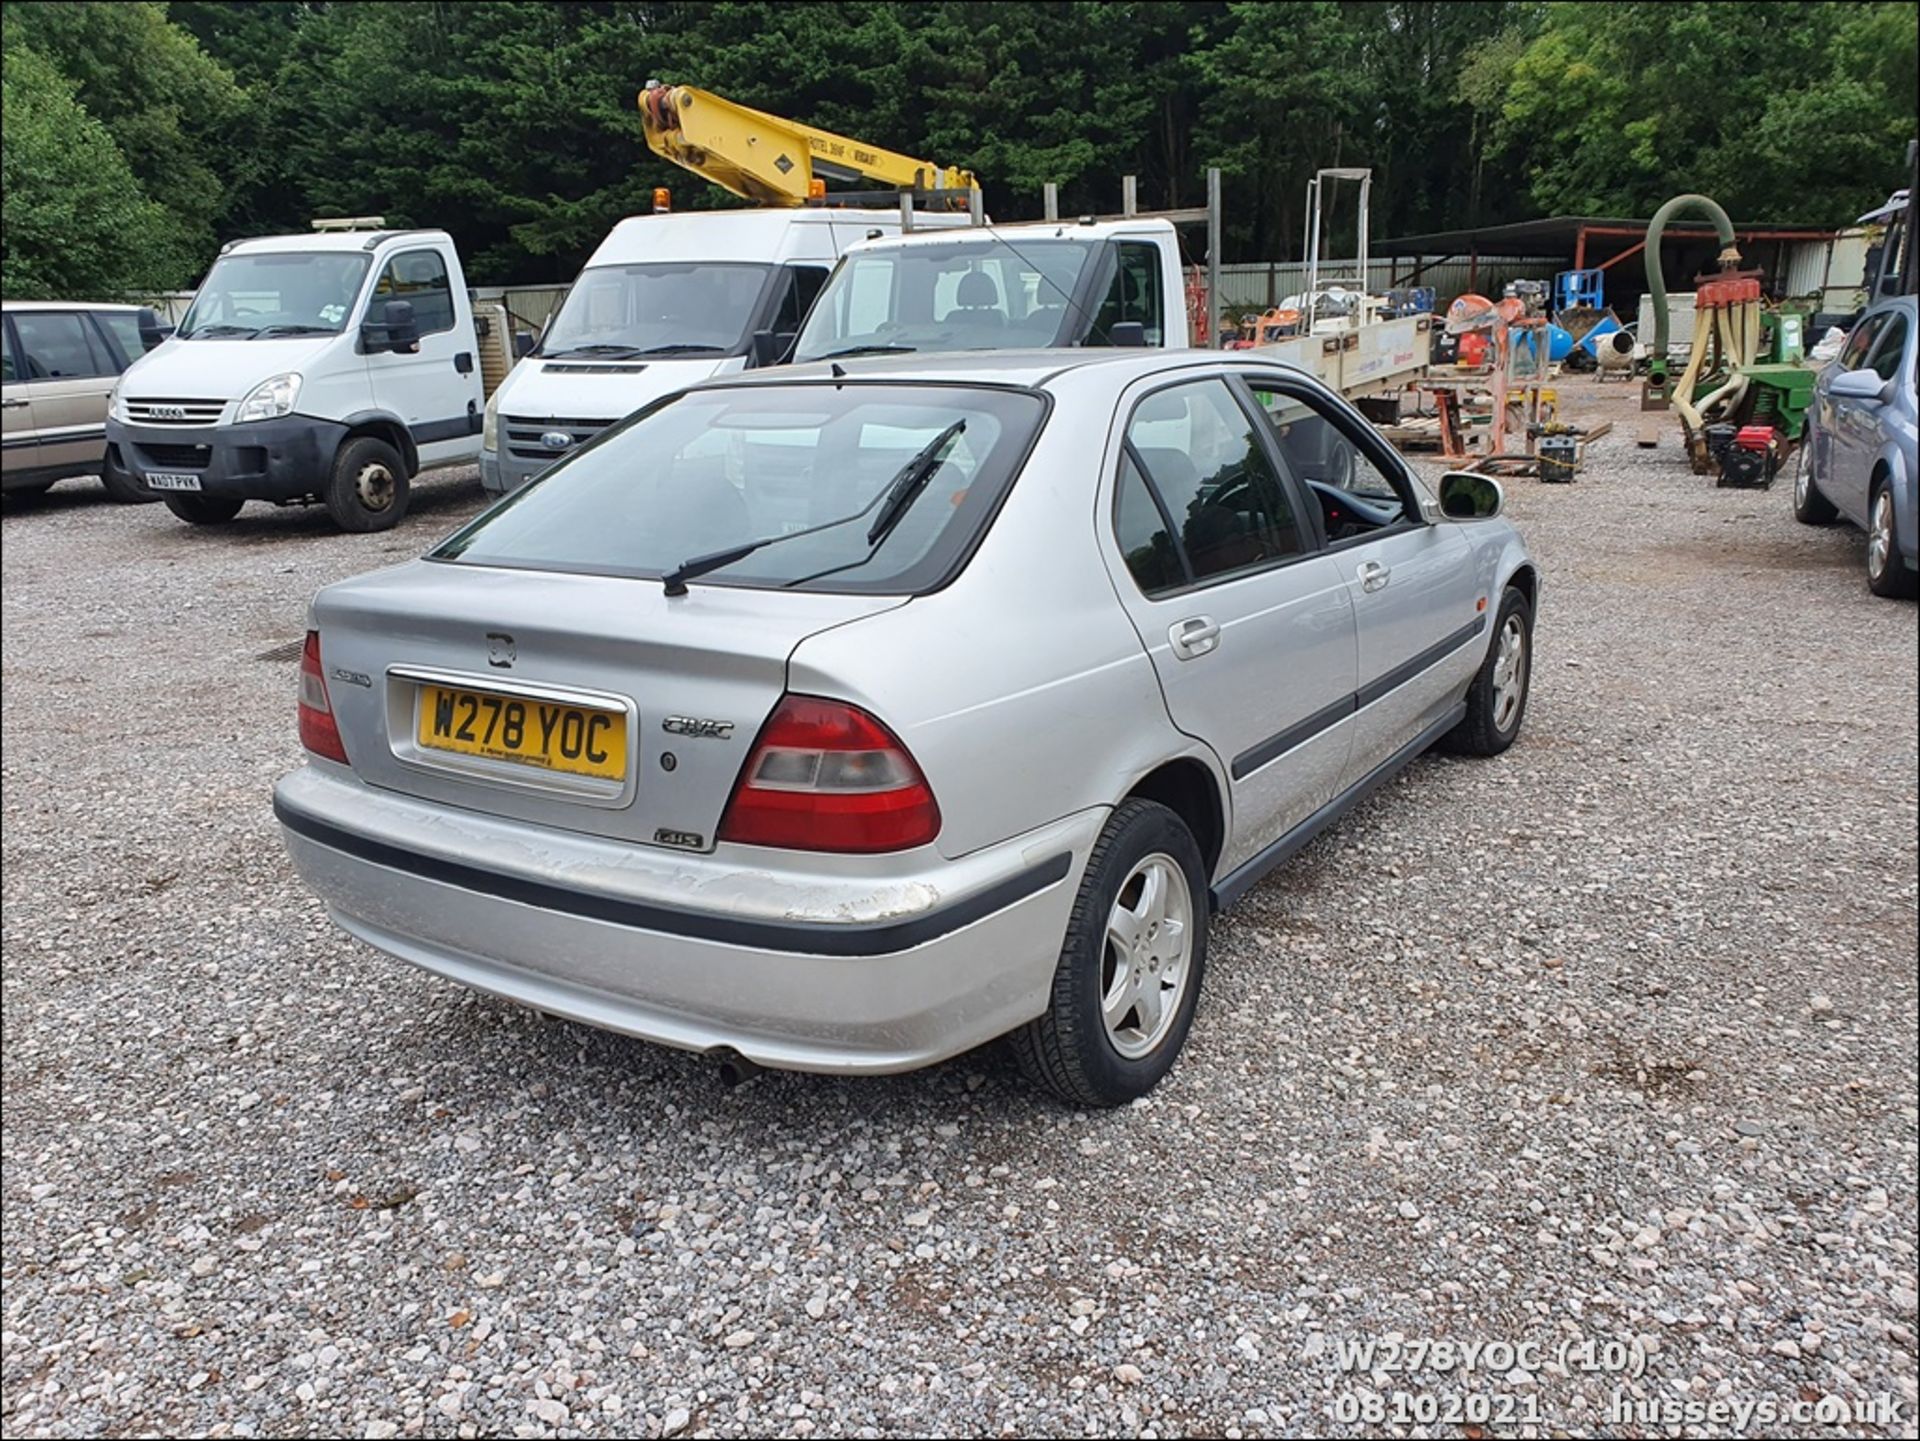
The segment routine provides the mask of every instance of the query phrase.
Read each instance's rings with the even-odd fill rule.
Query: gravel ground
[[[1867,595],[1858,534],[1798,528],[1784,495],[1716,491],[1663,448],[1637,451],[1626,394],[1572,381],[1563,394],[1620,424],[1574,488],[1509,487],[1548,577],[1532,713],[1520,746],[1492,764],[1429,758],[1264,885],[1220,924],[1197,1029],[1171,1081],[1130,1110],[1079,1114],[1030,1093],[995,1047],[914,1076],[861,1081],[773,1075],[728,1093],[703,1062],[482,999],[367,950],[335,931],[291,874],[267,807],[270,780],[297,762],[290,646],[315,586],[420,548],[479,506],[470,474],[430,483],[399,533],[343,538],[317,513],[250,511],[231,529],[199,532],[75,482],[4,518],[4,1431],[15,1435],[1331,1434],[1411,1430],[1363,1416],[1394,1393],[1514,1408],[1491,1432],[1650,1434],[1606,1415],[1610,1396],[1737,1401],[1896,1397],[1907,1419],[1852,1434],[1912,1434],[1916,1386],[1916,608]],[[1538,1346],[1448,1369],[1444,1355],[1355,1370],[1344,1345],[1383,1338]],[[1627,1343],[1635,1376],[1584,1368],[1616,1359],[1562,1342]]]

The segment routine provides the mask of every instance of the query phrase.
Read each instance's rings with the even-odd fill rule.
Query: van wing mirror
[[[512,353],[515,360],[524,358],[532,353],[535,347],[535,337],[530,331],[518,330],[512,334]]]
[[[172,333],[173,327],[165,325],[157,311],[153,307],[143,306],[138,309],[136,316],[138,330],[144,350],[149,351],[157,347]]]
[[[1491,519],[1500,515],[1504,507],[1504,490],[1494,477],[1470,471],[1445,473],[1439,484],[1440,509],[1444,515],[1455,520]]]
[[[796,339],[797,332],[777,332],[770,330],[759,330],[752,334],[751,357],[754,368],[762,368],[781,364],[790,352]]]
[[[367,353],[391,352],[412,353],[418,350],[419,332],[412,304],[404,300],[389,300],[382,304],[379,321],[370,319],[361,326],[362,348]]]
[[[1145,326],[1142,322],[1126,321],[1116,323],[1107,329],[1107,337],[1110,345],[1117,348],[1141,348],[1146,346]]]

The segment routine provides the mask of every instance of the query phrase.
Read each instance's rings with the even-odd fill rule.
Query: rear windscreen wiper
[[[893,529],[943,461],[942,451],[967,428],[965,418],[949,425],[902,468],[886,492],[885,501],[866,536],[870,547],[877,547]]]
[[[661,577],[667,596],[686,595],[687,581],[733,564],[770,545],[810,535],[855,522],[879,506],[882,510],[867,534],[869,546],[875,548],[895,524],[936,469],[941,450],[966,428],[964,418],[951,424],[901,468],[889,485],[857,512],[796,531],[761,538],[688,559]]]

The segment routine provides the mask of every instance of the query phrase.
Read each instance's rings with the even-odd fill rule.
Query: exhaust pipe
[[[717,1075],[722,1085],[729,1090],[742,1086],[754,1079],[762,1073],[763,1068],[735,1051],[723,1050],[717,1053]]]

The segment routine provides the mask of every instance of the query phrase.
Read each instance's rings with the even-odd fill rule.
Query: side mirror
[[[1831,397],[1838,399],[1849,399],[1882,402],[1889,398],[1891,383],[1882,379],[1875,370],[1862,368],[1845,372],[1837,376],[1829,383],[1828,392]]]
[[[163,323],[157,311],[151,307],[140,307],[136,316],[138,330],[144,350],[150,351],[158,346],[172,333],[173,327],[167,326]]]
[[[754,368],[762,368],[782,363],[791,350],[797,336],[797,332],[775,332],[771,330],[760,330],[753,333],[751,345],[751,360]]]
[[[1145,326],[1140,322],[1117,322],[1107,330],[1108,343],[1115,348],[1142,348],[1146,346]]]
[[[514,331],[512,338],[512,351],[514,359],[518,360],[531,354],[535,347],[535,338],[531,332],[525,331]]]
[[[368,319],[361,327],[362,346],[367,354],[389,351],[400,353],[412,353],[418,350],[419,334],[412,303],[402,300],[387,300],[382,307],[380,321]]]
[[[1439,485],[1440,509],[1445,516],[1458,520],[1491,519],[1501,514],[1504,507],[1504,492],[1499,482],[1492,477],[1474,472],[1463,471],[1444,474]]]

